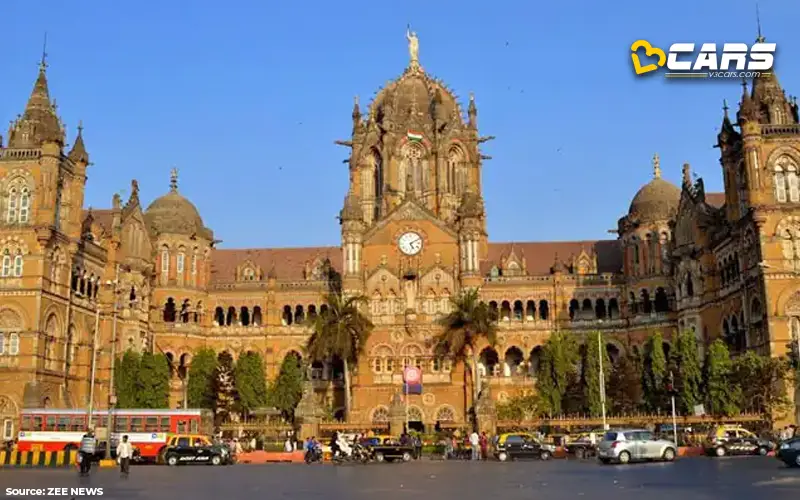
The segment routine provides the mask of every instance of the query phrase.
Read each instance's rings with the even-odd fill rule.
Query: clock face
[[[418,254],[421,250],[423,245],[423,241],[421,236],[414,232],[406,232],[399,237],[398,242],[398,246],[401,252],[409,256]]]

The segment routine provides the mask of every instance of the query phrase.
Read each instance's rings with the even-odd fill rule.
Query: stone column
[[[295,411],[295,417],[296,421],[299,425],[299,439],[304,440],[313,436],[319,437],[320,433],[320,424],[323,415],[323,411],[318,402],[315,394],[312,380],[306,380],[304,383],[302,396]]]
[[[389,420],[390,426],[389,433],[394,437],[399,437],[405,431],[406,415],[406,407],[404,402],[400,393],[399,392],[394,394],[390,405],[389,414]]]
[[[490,436],[496,435],[497,429],[497,416],[496,407],[492,398],[489,385],[487,384],[482,389],[475,406],[476,421],[479,432],[485,432]]]

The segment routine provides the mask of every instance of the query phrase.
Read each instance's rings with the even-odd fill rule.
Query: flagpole
[[[407,380],[404,384],[405,396],[405,433],[408,434],[409,432],[409,388]]]

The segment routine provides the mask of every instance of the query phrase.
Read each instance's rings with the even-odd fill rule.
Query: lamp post
[[[117,341],[117,322],[118,300],[118,288],[120,268],[118,263],[115,271],[115,280],[106,284],[113,286],[112,334],[111,345],[110,373],[107,427],[106,450],[106,458],[111,458],[111,434],[114,429],[113,414],[113,409],[117,403],[116,389],[115,384],[115,368]]]
[[[96,303],[95,323],[92,344],[92,355],[91,370],[90,389],[88,411],[88,427],[91,431],[93,427],[93,419],[95,383],[97,355],[97,348],[98,334],[100,319],[100,305]]]
[[[608,429],[606,411],[606,396],[605,383],[603,359],[602,333],[598,330],[598,347],[599,369],[599,377],[600,393],[602,416],[602,423],[604,431]]]

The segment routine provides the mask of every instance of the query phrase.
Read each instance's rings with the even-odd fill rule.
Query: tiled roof
[[[597,254],[598,272],[603,273],[620,272],[622,267],[622,254],[617,240],[600,240],[594,241],[531,242],[490,243],[487,260],[482,265],[482,271],[487,274],[493,265],[499,265],[502,256],[508,256],[513,248],[517,257],[526,259],[527,273],[531,275],[549,274],[557,256],[565,265],[569,265],[572,256],[578,257],[583,249],[589,254],[593,253]]]
[[[212,281],[219,282],[235,281],[237,266],[249,261],[260,267],[265,279],[274,264],[277,280],[303,280],[306,263],[313,264],[316,259],[330,259],[333,268],[341,272],[342,267],[342,251],[340,247],[302,247],[300,248],[244,249],[215,249],[212,255]]]
[[[705,193],[705,200],[707,204],[718,208],[722,207],[725,203],[725,192],[713,192],[711,193]]]

